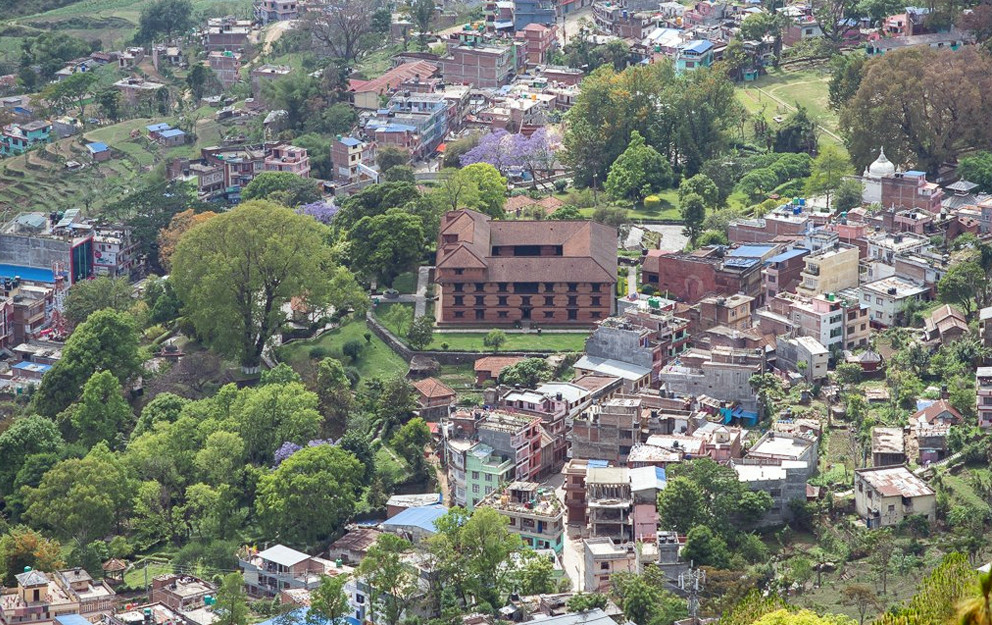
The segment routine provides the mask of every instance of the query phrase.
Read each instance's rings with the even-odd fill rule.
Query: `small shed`
[[[113,157],[109,147],[109,146],[102,142],[94,142],[86,144],[86,147],[90,154],[90,155],[95,162],[100,162],[108,160]]]
[[[186,143],[186,133],[181,130],[173,128],[161,131],[158,135],[157,143],[169,147],[179,146]]]

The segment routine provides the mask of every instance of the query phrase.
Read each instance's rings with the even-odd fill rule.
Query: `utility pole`
[[[679,588],[688,594],[688,610],[692,625],[699,625],[698,615],[699,601],[698,595],[699,591],[705,586],[705,571],[700,569],[693,568],[693,563],[691,562],[688,570],[679,574]]]

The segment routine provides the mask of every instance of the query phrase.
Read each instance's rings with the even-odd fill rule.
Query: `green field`
[[[539,335],[533,332],[525,334],[508,332],[506,342],[501,346],[500,351],[525,351],[544,352],[583,351],[588,332],[546,333]],[[442,343],[447,343],[449,351],[492,351],[482,342],[488,332],[455,333],[439,331],[435,332],[433,340],[427,349],[436,350],[442,350]]]
[[[772,124],[773,129],[777,124],[775,117],[784,118],[795,110],[795,105],[799,104],[807,109],[812,119],[821,127],[821,139],[843,146],[839,136],[837,114],[829,107],[828,88],[830,73],[824,68],[796,71],[774,70],[752,82],[738,86],[737,91],[738,99],[751,114],[757,114],[764,110],[765,116]]]
[[[309,363],[311,349],[319,346],[326,350],[328,356],[340,359],[347,366],[354,366],[362,377],[392,377],[405,374],[409,366],[404,360],[373,334],[367,344],[364,335],[368,330],[364,320],[352,320],[341,327],[326,333],[315,340],[297,341],[281,347],[277,351],[280,360],[286,362],[295,369],[302,370]],[[364,347],[358,361],[353,363],[341,353],[343,345],[352,339],[362,343]]]

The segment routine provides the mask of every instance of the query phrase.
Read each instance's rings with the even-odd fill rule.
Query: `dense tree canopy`
[[[881,145],[892,162],[934,173],[943,162],[953,159],[961,150],[989,145],[992,140],[992,127],[987,122],[987,112],[992,106],[992,59],[983,51],[969,46],[957,51],[923,46],[896,50],[868,62],[856,93],[841,110],[840,126],[856,169],[862,169],[874,160]],[[955,97],[947,98],[946,93],[954,93]]]
[[[260,521],[269,535],[293,544],[305,545],[330,536],[350,517],[362,486],[363,466],[353,455],[339,448],[328,445],[303,448],[259,480],[257,507]]]
[[[67,341],[63,350],[62,357],[45,375],[34,399],[35,407],[40,414],[53,417],[66,408],[78,398],[85,382],[97,371],[109,371],[121,383],[128,381],[138,372],[140,365],[137,334],[133,318],[128,314],[105,309],[91,314],[88,319],[77,327]]]
[[[611,165],[628,146],[632,131],[636,130],[681,174],[691,176],[698,172],[703,162],[720,151],[725,144],[725,131],[740,107],[734,98],[733,84],[722,73],[710,70],[693,71],[677,76],[669,63],[632,66],[619,73],[610,67],[600,67],[583,81],[581,93],[566,117],[566,131],[564,136],[565,160],[575,168],[576,182],[588,185],[596,178],[601,185],[606,179]]]
[[[168,40],[189,30],[194,26],[194,14],[191,0],[156,0],[142,9],[139,19],[138,31],[135,35],[135,43],[149,43],[161,38]]]
[[[266,343],[286,320],[282,307],[295,297],[304,297],[308,305],[318,309],[327,306],[339,308],[363,306],[357,285],[336,266],[325,242],[325,228],[310,218],[272,202],[252,201],[199,225],[183,236],[174,255],[172,280],[177,293],[188,308],[189,317],[204,340],[222,352],[238,357],[245,368],[257,368]]]

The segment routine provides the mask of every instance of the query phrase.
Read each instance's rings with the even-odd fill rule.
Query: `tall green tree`
[[[4,459],[0,466],[0,498],[12,495],[16,476],[29,456],[36,454],[58,454],[63,450],[64,442],[58,429],[52,420],[36,415],[14,418],[9,426],[0,436],[0,458]]]
[[[240,573],[229,573],[223,577],[217,593],[215,608],[219,625],[246,625],[249,618],[249,611],[247,597],[244,588],[244,579]]]
[[[978,263],[973,261],[966,261],[957,264],[953,264],[944,276],[938,283],[938,296],[943,303],[954,304],[961,307],[966,317],[970,318],[976,309],[983,307],[988,300],[989,285],[987,276]]]
[[[268,462],[277,448],[285,441],[302,444],[316,437],[320,429],[322,418],[318,410],[318,395],[306,389],[300,382],[283,384],[269,384],[255,388],[246,388],[239,391],[229,408],[237,431],[244,442],[247,458],[257,463]]]
[[[412,551],[412,544],[408,541],[392,534],[385,533],[380,535],[375,544],[371,546],[355,572],[369,588],[371,615],[371,620],[389,625],[397,625],[409,601],[417,590],[415,569],[404,559],[404,555]]]
[[[162,37],[169,40],[190,30],[195,24],[195,14],[190,0],[155,0],[143,8],[139,17],[138,31],[134,37],[135,42],[143,44],[153,42]]]
[[[923,46],[896,50],[868,61],[856,93],[840,111],[840,127],[853,162],[859,169],[874,161],[881,143],[892,162],[935,173],[942,163],[952,160],[963,150],[986,147],[992,139],[992,128],[987,122],[987,112],[992,104],[992,59],[975,47],[966,47],[958,51]],[[931,105],[951,89],[957,96],[937,107]]]
[[[695,193],[689,193],[682,198],[679,209],[684,225],[683,232],[689,239],[691,244],[695,244],[703,230],[703,225],[706,214],[705,204],[702,196]]]
[[[84,321],[89,315],[98,310],[108,308],[119,311],[127,311],[134,302],[133,296],[134,290],[127,277],[113,278],[101,276],[91,280],[79,281],[70,288],[65,300],[65,316],[67,321],[74,326]]]
[[[218,350],[239,358],[244,370],[257,371],[267,342],[287,320],[282,309],[293,297],[304,297],[308,305],[318,309],[327,306],[338,308],[355,307],[362,311],[365,303],[354,280],[336,266],[330,250],[325,243],[326,229],[314,220],[272,202],[252,201],[203,223],[183,236],[172,259],[174,288],[187,307],[188,316],[201,337]]]
[[[644,137],[635,129],[631,134],[628,146],[611,165],[604,189],[614,198],[639,202],[652,193],[671,186],[673,178],[670,164],[653,147],[646,145]]]
[[[311,592],[311,600],[310,613],[320,617],[333,625],[338,625],[350,611],[350,604],[348,596],[344,589],[349,580],[349,575],[339,574],[332,576],[323,576],[318,587]]]
[[[846,176],[852,173],[852,168],[848,159],[837,147],[828,144],[823,146],[813,162],[812,173],[806,184],[807,193],[812,194],[826,193],[827,208],[830,209],[830,194],[839,187]]]
[[[348,257],[353,270],[362,274],[381,279],[385,284],[391,284],[397,275],[404,272],[420,259],[426,242],[420,218],[399,209],[392,209],[385,214],[362,218],[347,232]]]
[[[328,445],[302,448],[279,465],[276,469],[262,476],[258,481],[256,507],[260,524],[270,535],[292,544],[307,545],[329,537],[341,528],[353,513],[363,485],[364,468],[354,456],[344,450]]]
[[[83,385],[97,370],[109,371],[122,384],[133,378],[140,369],[137,333],[133,319],[128,314],[105,309],[92,314],[76,328],[65,344],[61,359],[46,373],[34,398],[35,409],[42,415],[53,417],[66,408],[79,397]]]
[[[80,544],[86,544],[96,538],[106,536],[126,518],[136,487],[133,474],[120,457],[115,454],[103,443],[99,443],[83,458],[73,458],[62,461],[45,474],[38,487],[26,489],[26,505],[25,518],[40,527],[49,529],[59,538],[76,540]]]
[[[71,425],[78,435],[80,442],[90,448],[102,441],[113,447],[133,425],[133,414],[130,407],[124,398],[120,383],[110,371],[98,371],[91,376],[84,386],[80,403],[70,408]]]
[[[291,208],[320,200],[322,195],[317,181],[307,178],[303,178],[291,172],[278,172],[271,171],[260,173],[242,190],[242,200],[270,200]]]
[[[60,81],[49,84],[42,92],[42,97],[49,102],[52,109],[59,113],[64,113],[70,105],[77,107],[81,117],[85,115],[86,104],[91,94],[91,90],[97,81],[97,76],[92,71],[74,73]]]

